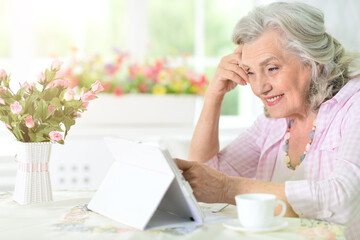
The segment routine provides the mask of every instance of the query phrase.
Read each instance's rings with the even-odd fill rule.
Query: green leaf
[[[22,114],[24,115],[20,115],[19,114],[18,119],[20,122],[24,120],[28,115],[29,117],[29,114]]]
[[[37,134],[36,137],[36,142],[40,142],[47,141],[51,138],[49,137],[44,137],[43,135]]]
[[[53,119],[57,119],[58,120],[63,118],[64,117],[64,113],[61,109],[61,111],[57,111],[57,109],[53,114],[52,120]]]
[[[65,126],[65,134],[64,139],[67,135],[67,134],[71,127],[72,126],[75,124],[75,120],[71,117],[65,117],[63,122]]]
[[[37,129],[36,132],[36,140],[40,142],[43,141],[49,141],[50,139],[49,133],[52,131],[56,131],[63,132],[63,130],[58,126],[47,126],[42,129]],[[44,126],[44,125],[45,124],[41,125]]]
[[[48,111],[48,107],[45,101],[44,100],[40,100],[37,104],[36,111],[34,115],[35,115],[34,118],[39,119],[41,121],[42,121],[47,117]]]
[[[29,136],[28,134],[29,130],[26,126],[24,121],[21,122],[23,123],[18,124],[18,126],[22,134],[23,138],[25,142],[29,142],[30,141]]]
[[[59,95],[59,98],[62,99],[64,99],[64,96],[67,91],[67,89],[64,89],[64,91],[63,89]]]
[[[59,125],[61,121],[60,120],[51,118],[52,119],[49,119],[45,122],[42,124],[47,127],[50,126]]]
[[[40,92],[37,93],[39,94],[33,94],[27,95],[26,101],[30,101],[33,102],[38,100],[39,99],[41,98],[37,95],[42,93]]]
[[[53,98],[58,97],[59,91],[59,89],[55,87],[56,88],[50,88],[45,90],[43,98],[46,101],[51,101]]]
[[[22,142],[24,141],[23,136],[22,138],[22,133],[18,127],[14,127],[12,130],[13,134],[15,135],[16,139]]]
[[[5,100],[6,99],[11,99],[13,96],[10,92],[6,91],[2,91],[4,92],[0,92],[0,97]]]
[[[54,98],[50,101],[51,102],[49,103],[57,108],[61,108],[62,106],[62,105],[59,98],[56,97]]]
[[[29,137],[30,142],[36,142],[36,134],[32,132],[29,131],[28,135]]]
[[[73,113],[75,109],[71,107],[65,107],[63,112],[63,116],[66,117],[67,116],[71,116]]]
[[[11,121],[9,120],[9,116],[1,114],[1,121],[6,122],[4,123],[10,124]]]
[[[40,92],[36,87],[33,87],[32,90],[32,94],[28,96],[36,98],[38,98],[38,95],[41,94],[41,90]]]
[[[45,77],[47,82],[51,82],[55,79],[56,75],[56,72],[55,71],[51,71],[47,69],[45,71]]]
[[[25,113],[34,113],[35,111],[34,102],[36,101],[32,98],[30,99],[29,97],[29,100],[25,101],[25,105],[24,110]]]
[[[11,107],[7,106],[0,105],[0,111],[3,111],[10,112],[10,108]],[[1,114],[4,115],[6,114]]]
[[[63,131],[59,124],[59,122],[53,121],[50,123],[44,123],[42,124],[46,126],[43,131],[45,132],[56,131],[62,132]]]
[[[82,104],[83,103],[79,100],[73,100],[69,101],[65,101],[64,107],[65,106],[66,107],[72,107],[74,110],[77,109],[81,108]]]

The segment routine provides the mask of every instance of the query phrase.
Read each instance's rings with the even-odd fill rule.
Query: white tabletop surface
[[[290,239],[294,240],[301,239],[345,239],[343,236],[343,227],[338,225],[306,219],[290,218],[284,218],[290,224],[285,228],[278,231],[262,233],[246,233],[225,228],[222,221],[218,222],[207,223],[200,227],[192,228],[167,229],[154,231],[146,231],[142,232],[109,219],[93,212],[87,211],[84,205],[88,203],[94,193],[93,191],[54,191],[54,202],[24,206],[19,205],[12,200],[11,192],[4,193],[0,193],[0,239],[13,240],[36,240],[48,240],[97,239],[149,239],[153,240],[160,239],[263,239]],[[226,216],[230,218],[236,218],[236,206],[229,205],[217,214],[220,216]],[[210,210],[216,208],[218,205],[206,204],[200,204],[204,210]]]

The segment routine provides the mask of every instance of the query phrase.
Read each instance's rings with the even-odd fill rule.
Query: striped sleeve
[[[360,207],[360,149],[359,145],[360,141],[360,108],[354,103],[348,110],[345,121],[342,128],[342,136],[336,158],[336,164],[333,171],[330,176],[326,179],[318,181],[307,180],[297,181],[289,181],[285,183],[285,192],[288,200],[294,211],[302,217],[314,218],[321,219],[342,224],[348,225],[355,221],[359,221]]]
[[[251,178],[255,176],[261,151],[260,146],[256,143],[257,139],[261,137],[262,130],[261,128],[267,120],[265,116],[261,115],[254,123],[251,127],[243,131],[237,138],[208,161],[206,164],[211,167],[218,170],[223,172],[231,176],[238,176]]]

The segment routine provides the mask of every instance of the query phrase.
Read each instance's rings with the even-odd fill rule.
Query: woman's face
[[[280,39],[281,35],[279,31],[273,30],[265,33],[255,41],[249,44],[244,44],[242,50],[242,64],[244,69],[248,74],[248,80],[255,95],[259,97],[263,102],[272,118],[277,118],[288,117],[293,118],[306,117],[307,113],[307,107],[306,100],[311,78],[311,66],[302,64],[296,56],[289,53],[283,47]]]

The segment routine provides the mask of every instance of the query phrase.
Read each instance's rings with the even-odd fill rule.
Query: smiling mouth
[[[274,102],[275,101],[284,95],[285,94],[283,94],[270,98],[266,99],[267,102]]]

